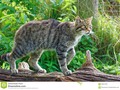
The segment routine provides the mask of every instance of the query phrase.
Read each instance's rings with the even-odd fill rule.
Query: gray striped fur
[[[83,35],[89,33],[91,30],[91,24],[92,18],[90,18],[83,20],[78,17],[77,17],[74,22],[60,22],[56,20],[52,19],[39,21],[32,21],[25,24],[18,29],[15,35],[14,42],[15,40],[14,46],[12,50],[9,54],[4,55],[0,58],[9,62],[11,67],[11,72],[13,73],[17,73],[16,65],[15,64],[15,60],[24,56],[30,53],[30,58],[28,61],[30,66],[34,68],[36,71],[43,72],[43,73],[47,71],[46,70],[41,68],[38,64],[38,61],[44,50],[48,49],[54,49],[56,52],[58,56],[58,61],[63,74],[68,75],[69,75],[72,73],[67,67],[67,66],[75,55],[75,51],[74,48],[77,44]]]

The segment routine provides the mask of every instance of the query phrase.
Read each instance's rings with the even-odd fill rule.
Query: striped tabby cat
[[[83,20],[79,18],[81,17],[77,17],[74,22],[60,22],[56,20],[52,19],[39,21],[32,21],[20,27],[18,31],[16,32],[14,40],[14,46],[11,52],[3,55],[2,54],[1,59],[2,59],[9,62],[11,69],[11,73],[16,73],[18,72],[16,68],[15,60],[24,56],[28,54],[30,54],[30,57],[28,61],[30,66],[34,69],[39,72],[44,73],[46,72],[46,70],[41,68],[38,64],[38,61],[44,50],[53,49],[55,50],[58,56],[58,59],[59,65],[64,75],[69,75],[72,73],[71,70],[68,69],[67,66],[75,55],[75,51],[74,48],[77,44],[81,38],[84,34],[89,34],[92,30],[92,26],[91,22],[93,17],[89,18]]]

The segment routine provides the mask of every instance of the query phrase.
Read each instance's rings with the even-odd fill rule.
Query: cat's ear
[[[81,19],[78,15],[75,19],[75,26],[78,26],[80,24],[81,20]]]
[[[87,23],[91,24],[92,22],[93,16],[91,17],[86,19]]]

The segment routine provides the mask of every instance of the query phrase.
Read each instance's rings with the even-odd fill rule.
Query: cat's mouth
[[[86,32],[87,35],[93,34],[95,33],[91,30]]]

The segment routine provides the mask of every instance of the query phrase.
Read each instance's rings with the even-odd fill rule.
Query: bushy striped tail
[[[4,53],[1,57],[2,60],[7,61],[9,60],[9,53],[5,54]]]

